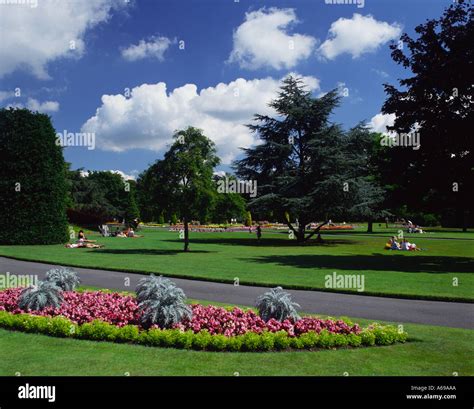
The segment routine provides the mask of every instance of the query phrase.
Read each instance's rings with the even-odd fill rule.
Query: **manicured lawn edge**
[[[329,288],[299,285],[287,284],[283,285],[277,282],[265,283],[257,282],[243,279],[239,281],[240,285],[254,286],[267,288],[269,287],[282,286],[286,289],[316,291],[338,293],[361,296],[373,296],[389,298],[436,301],[474,303],[474,298],[427,295],[410,294],[388,293],[373,291],[365,291],[362,293],[355,290],[335,289]],[[60,266],[65,266],[108,271],[123,272],[134,274],[148,274],[162,275],[165,277],[199,281],[211,282],[227,284],[234,284],[234,279],[210,279],[209,277],[185,275],[181,274],[154,272],[124,268],[117,269],[112,267],[90,266],[74,263],[61,263]],[[1,257],[22,261],[26,261],[52,265],[56,265],[54,262],[7,255],[0,254]]]
[[[47,335],[55,337],[83,339],[95,341],[101,341],[138,344],[147,346],[212,351],[252,352],[325,349],[331,349],[344,347],[379,346],[406,342],[408,336],[406,332],[397,330],[394,326],[375,324],[364,329],[358,334],[336,334],[323,330],[318,334],[312,331],[296,337],[290,337],[285,331],[256,333],[251,332],[241,335],[230,337],[222,335],[212,335],[205,331],[194,333],[190,331],[183,332],[178,329],[158,329],[140,330],[136,325],[128,325],[120,327],[97,320],[79,325],[64,317],[46,317],[27,314],[14,314],[4,311],[0,311],[0,327],[5,329]]]

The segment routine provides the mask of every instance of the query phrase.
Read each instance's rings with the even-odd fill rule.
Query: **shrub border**
[[[51,317],[37,316],[29,314],[15,314],[5,311],[0,311],[0,328],[40,334],[56,337],[82,339],[94,341],[105,341],[119,343],[130,343],[148,346],[211,351],[246,352],[256,352],[290,350],[332,349],[342,347],[353,347],[383,345],[389,345],[406,342],[408,336],[406,332],[399,332],[394,326],[375,324],[370,328],[363,329],[360,334],[336,334],[323,330],[318,334],[312,330],[297,337],[290,337],[285,330],[273,333],[266,331],[260,334],[249,332],[245,334],[229,337],[220,334],[212,335],[207,331],[195,333],[190,330],[183,332],[178,329],[157,329],[141,330],[135,325],[128,325],[120,327],[98,320],[79,325],[62,316]]]

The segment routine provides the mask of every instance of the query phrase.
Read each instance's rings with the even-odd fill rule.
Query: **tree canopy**
[[[178,131],[174,135],[174,141],[170,148],[165,154],[163,159],[156,162],[154,166],[155,171],[153,184],[155,188],[156,198],[169,213],[178,212],[184,224],[184,251],[189,251],[189,222],[194,219],[206,220],[215,194],[215,186],[212,178],[214,169],[219,163],[214,143],[202,133],[200,129],[189,127],[187,129]]]
[[[249,202],[250,207],[270,210],[282,222],[286,223],[299,242],[307,241],[325,224],[332,218],[342,217],[357,213],[368,212],[370,202],[376,201],[381,192],[361,169],[366,166],[368,160],[366,147],[359,135],[368,133],[367,129],[360,127],[348,133],[344,132],[340,126],[330,122],[330,115],[339,104],[340,98],[335,90],[330,92],[319,98],[314,98],[306,89],[301,79],[290,76],[284,80],[278,97],[269,104],[277,113],[276,117],[256,114],[254,123],[247,126],[260,138],[261,143],[253,148],[244,149],[245,157],[235,163],[236,172],[240,177],[258,181],[258,196]],[[313,221],[323,221],[314,231],[306,235],[306,226]],[[298,220],[298,225],[291,222],[285,215],[287,212]]]
[[[472,130],[474,126],[472,104],[473,87],[472,83],[474,30],[473,7],[466,2],[461,1],[447,8],[441,18],[429,20],[415,28],[418,38],[412,38],[406,33],[401,36],[402,46],[391,45],[393,60],[411,72],[412,76],[399,80],[399,88],[385,83],[387,97],[382,110],[384,114],[396,114],[395,123],[390,129],[397,133],[419,132],[420,137],[420,149],[394,148],[390,150],[386,166],[385,180],[394,186],[392,196],[394,202],[403,203],[414,209],[426,211],[441,211],[452,207],[461,215],[466,228],[469,194],[474,190],[473,149]]]
[[[95,171],[85,172],[81,169],[68,172],[68,180],[70,188],[70,196],[68,213],[71,221],[81,224],[98,224],[115,219],[124,219],[128,223],[132,221],[136,218],[140,218],[140,214],[136,202],[136,182],[133,180],[124,180],[121,175],[110,171]]]

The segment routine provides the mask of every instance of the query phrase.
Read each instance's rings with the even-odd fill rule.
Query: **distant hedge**
[[[68,240],[66,210],[67,185],[65,174],[66,168],[61,147],[56,144],[56,134],[48,115],[32,112],[26,109],[0,109],[0,145],[1,155],[0,178],[0,209],[2,220],[0,228],[0,244],[48,244],[63,243]]]

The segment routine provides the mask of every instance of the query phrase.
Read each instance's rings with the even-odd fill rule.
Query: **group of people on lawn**
[[[96,243],[96,240],[88,240],[84,233],[82,229],[78,233],[78,239],[76,243],[67,243],[64,247],[71,248],[100,248],[104,247],[104,245]],[[116,231],[110,235],[113,237],[132,238],[143,237],[136,234],[131,226],[122,230],[122,231],[117,227]]]
[[[390,240],[386,243],[385,248],[391,250],[413,251],[420,251],[421,249],[417,247],[415,243],[411,243],[406,239],[402,239],[399,243],[396,236],[392,236]]]
[[[143,237],[138,235],[137,235],[132,227],[131,226],[127,228],[126,228],[121,231],[120,231],[119,227],[117,227],[115,232],[111,233],[111,236],[114,237],[119,237],[123,238],[127,237],[132,238]]]
[[[423,231],[421,227],[413,223],[409,220],[408,220],[406,225],[408,233],[423,233]]]

